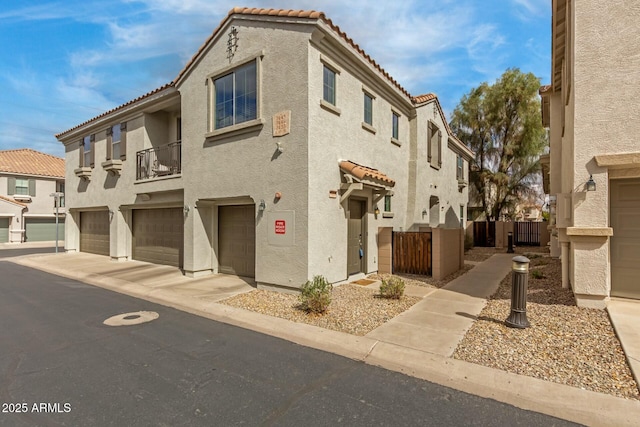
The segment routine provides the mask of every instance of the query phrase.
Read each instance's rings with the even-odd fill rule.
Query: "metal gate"
[[[542,222],[535,222],[526,221],[522,222],[514,222],[514,244],[517,246],[540,246],[540,224],[547,224]]]
[[[496,229],[494,221],[474,221],[474,246],[489,247],[495,247],[495,239]]]

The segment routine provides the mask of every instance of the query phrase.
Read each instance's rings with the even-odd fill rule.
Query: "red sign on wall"
[[[275,233],[278,234],[285,234],[286,230],[286,225],[285,220],[275,220]]]

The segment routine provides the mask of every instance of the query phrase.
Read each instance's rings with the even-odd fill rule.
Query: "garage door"
[[[55,218],[35,218],[32,217],[24,219],[25,225],[25,242],[48,241],[56,241],[56,227]],[[64,240],[64,217],[59,218],[58,231],[58,240]]]
[[[640,258],[640,203],[640,179],[629,179],[625,180],[611,180],[611,198],[610,211],[613,234],[611,238],[611,296],[640,299],[640,283],[637,279],[640,275],[640,266],[638,262]]]
[[[109,214],[107,210],[102,211],[89,211],[80,213],[80,251],[85,252],[109,256],[110,254],[109,229]]]
[[[133,210],[133,259],[142,261],[179,267],[183,266],[184,227],[183,210],[179,208],[165,208],[159,209]]]
[[[9,218],[0,218],[0,243],[5,243],[9,241]]]
[[[219,272],[224,273],[250,277],[255,277],[255,221],[254,217],[255,205],[242,205],[240,206],[220,206],[218,212],[219,216],[218,221]]]

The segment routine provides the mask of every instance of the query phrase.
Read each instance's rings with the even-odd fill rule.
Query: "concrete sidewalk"
[[[77,280],[219,321],[245,328],[410,375],[476,395],[493,399],[519,407],[588,425],[637,425],[640,418],[640,402],[615,397],[493,369],[450,358],[457,345],[486,303],[486,298],[493,293],[510,268],[512,255],[497,254],[438,290],[424,292],[424,298],[409,310],[362,337],[280,319],[216,303],[227,297],[254,289],[252,281],[234,276],[219,275],[193,279],[185,277],[175,268],[135,261],[113,262],[107,257],[83,253],[17,257],[9,261]],[[640,302],[615,301],[610,311],[617,332],[628,339],[631,358],[638,362],[639,339],[637,326],[640,321]]]

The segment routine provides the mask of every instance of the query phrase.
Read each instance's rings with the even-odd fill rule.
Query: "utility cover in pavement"
[[[127,326],[145,323],[156,319],[160,316],[158,313],[150,311],[138,311],[140,312],[123,313],[125,314],[116,315],[109,318],[102,323],[109,326]]]

